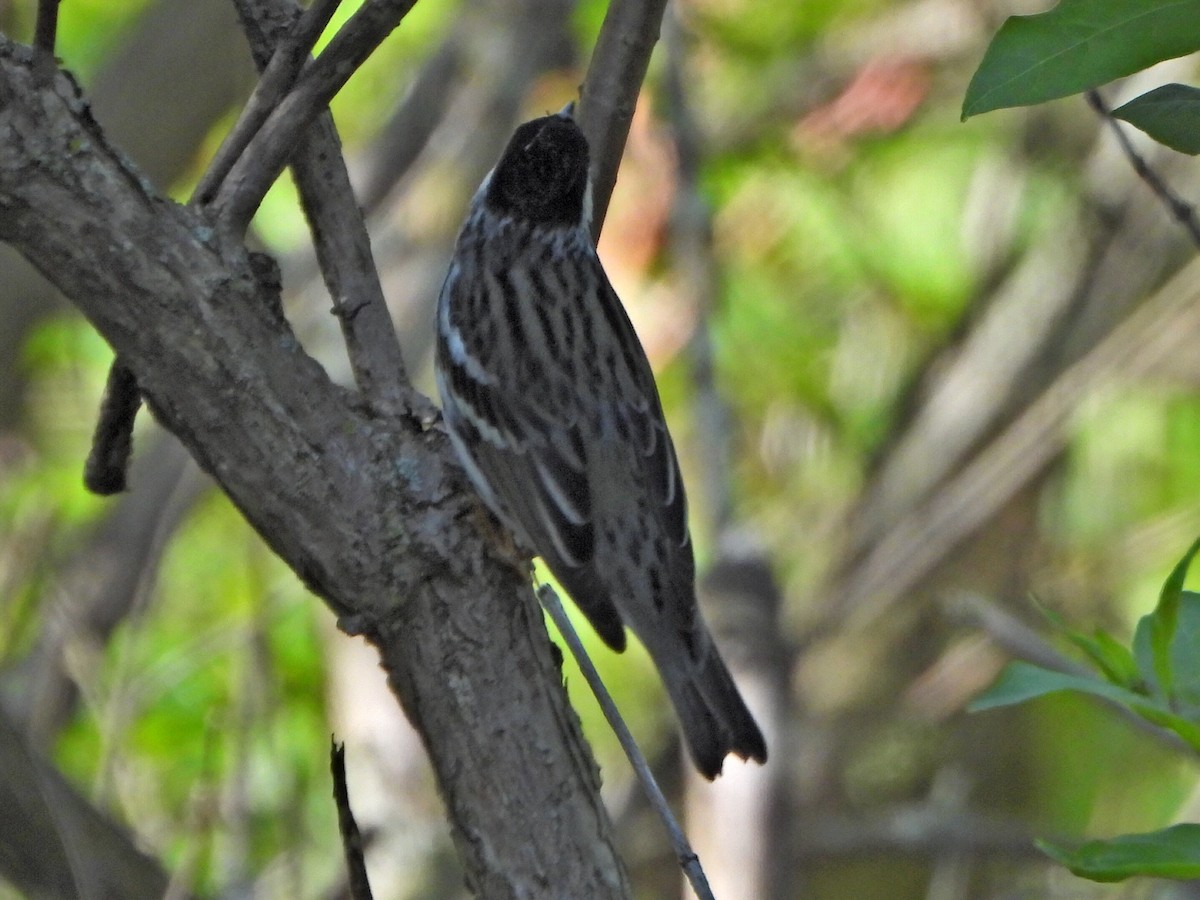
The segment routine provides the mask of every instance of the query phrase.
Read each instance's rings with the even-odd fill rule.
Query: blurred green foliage
[[[889,8],[880,0],[757,3],[710,0],[690,5],[695,77],[691,91],[714,148],[701,177],[713,211],[721,284],[712,330],[719,381],[736,415],[733,482],[740,513],[766,536],[786,594],[785,623],[803,611],[832,554],[833,537],[903,413],[904,394],[929,358],[958,332],[996,273],[989,267],[1054,238],[1082,207],[1079,161],[1054,147],[1034,161],[1025,157],[1025,120],[1011,114],[957,123],[961,72],[939,74],[921,108],[895,129],[840,137],[831,150],[795,137],[800,113],[774,117],[834,36]],[[170,543],[143,608],[83,670],[89,674],[82,709],[56,743],[57,760],[76,782],[131,820],[172,868],[195,867],[198,890],[215,892],[291,853],[302,862],[307,897],[335,879],[337,861],[304,848],[329,847],[335,824],[326,789],[328,612],[305,592],[223,498],[214,494],[199,504]],[[1065,459],[1039,497],[1039,523],[1057,588],[1127,630],[1153,602],[1161,574],[1200,521],[1200,403],[1189,388],[1147,383],[1109,388],[1078,410]],[[83,491],[80,474],[110,353],[89,325],[69,314],[42,323],[27,342],[20,372],[30,385],[16,462],[0,468],[0,581],[11,588],[0,608],[4,660],[19,658],[33,640],[54,570],[109,507]],[[1178,804],[1196,773],[1078,699],[1055,697],[1015,716],[1028,780],[1018,812],[1056,834],[1155,823]],[[421,61],[467,4],[422,3],[333,103],[339,127],[352,152],[372,138]],[[909,792],[939,751],[933,726],[888,723],[881,739],[848,770],[845,791],[862,808]],[[59,54],[86,82],[147,0],[73,0],[62,7]],[[598,649],[596,663],[650,754],[673,738],[646,654],[636,647],[622,657]],[[1007,186],[1015,198],[1015,220],[987,260],[974,254],[964,238],[979,170],[1000,161],[1021,171]],[[682,356],[667,360],[659,383],[690,482],[697,468],[690,374]],[[265,243],[282,254],[303,246],[306,231],[286,176],[269,194],[254,224]],[[618,781],[625,766],[571,662],[564,675],[607,774]],[[887,891],[865,866],[839,880],[843,896],[897,896],[900,884],[924,885],[916,867],[889,870]],[[584,60],[607,7],[603,0],[584,0],[574,15]],[[231,846],[222,814],[232,808],[245,817],[249,845]],[[699,524],[701,562],[710,553]],[[585,642],[599,644],[577,616]]]
[[[1067,674],[1023,661],[1010,662],[993,685],[972,703],[975,711],[984,711],[1067,693],[1103,698],[1114,709],[1150,724],[1150,731],[1180,739],[1174,745],[1163,743],[1151,757],[1139,752],[1137,765],[1117,767],[1117,758],[1128,753],[1128,736],[1098,749],[1076,740],[1054,752],[1034,757],[1034,761],[1057,761],[1043,774],[1046,794],[1066,800],[1056,825],[1085,810],[1091,811],[1087,821],[1075,823],[1082,830],[1118,835],[1069,848],[1055,840],[1039,840],[1039,848],[1080,876],[1099,881],[1117,881],[1140,875],[1192,880],[1200,870],[1200,826],[1176,825],[1148,833],[1130,833],[1131,828],[1159,826],[1173,816],[1185,797],[1185,785],[1194,779],[1195,758],[1200,751],[1200,666],[1200,595],[1183,589],[1191,563],[1200,546],[1197,539],[1165,580],[1155,609],[1140,619],[1129,647],[1101,630],[1089,635],[1071,630],[1059,617],[1051,615],[1051,622],[1085,653],[1095,674]],[[1069,755],[1079,766],[1063,767],[1059,753]],[[1158,802],[1159,819],[1144,820]],[[1095,793],[1084,802],[1072,792]],[[1174,750],[1176,761],[1158,758]]]

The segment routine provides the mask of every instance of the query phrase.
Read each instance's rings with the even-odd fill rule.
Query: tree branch
[[[405,387],[403,359],[372,257],[369,236],[353,193],[336,129],[328,109],[317,109],[317,120],[305,131],[293,156],[298,191],[312,230],[316,252],[339,319],[355,379],[363,394],[379,411],[397,414],[413,410],[428,418],[430,405],[417,401]],[[264,74],[238,122],[195,189],[191,202],[203,203],[224,184],[229,171],[297,75],[340,0],[322,0],[303,11],[295,2],[236,3],[257,65]],[[114,361],[84,475],[85,486],[103,496],[124,491],[132,444],[132,431],[139,403],[137,379]],[[246,227],[247,221],[234,224],[239,232]]]
[[[216,214],[236,230],[245,229],[266,192],[279,176],[291,156],[297,141],[312,118],[322,111],[356,70],[398,24],[415,4],[416,0],[368,0],[346,23],[318,58],[305,67],[289,93],[280,100],[232,168],[212,200],[211,206]]]
[[[699,858],[690,845],[653,774],[649,764],[625,722],[566,613],[556,592],[551,585],[542,585],[537,592],[538,598],[574,657],[605,718],[630,762],[651,806],[663,824],[680,866],[698,900],[715,900]]]
[[[155,416],[181,439],[277,554],[355,630],[378,647],[391,684],[427,744],[472,887],[487,898],[627,896],[628,887],[598,795],[595,768],[586,752],[521,561],[504,558],[469,525],[480,514],[440,430],[421,431],[404,418],[377,418],[357,406],[299,346],[282,314],[276,288],[233,235],[216,228],[197,211],[166,202],[105,142],[74,82],[64,73],[38,78],[30,51],[0,37],[0,238],[11,243],[72,298],[133,371]]]
[[[601,231],[639,94],[661,26],[667,0],[612,0],[601,29],[581,91],[578,120],[591,150],[593,199],[592,236],[597,240]]]
[[[318,0],[301,12],[297,6],[294,27],[267,49],[261,39],[256,43],[251,37],[253,52],[261,73],[259,81],[234,126],[225,138],[194,191],[193,200],[201,204],[208,202],[271,112],[294,83],[302,68],[310,59],[310,53],[342,0]],[[256,11],[265,16],[266,10],[255,4],[237,3],[238,10],[244,22]]]
[[[132,433],[136,416],[142,402],[135,375],[119,361],[115,359],[109,371],[97,423],[93,436],[91,449],[84,466],[84,483],[88,490],[103,497],[123,492],[127,486],[127,470],[132,450]]]
[[[828,589],[829,600],[821,624],[812,630],[814,635],[857,613],[864,621],[875,618],[906,596],[950,551],[972,535],[1021,487],[1039,473],[1061,451],[1068,423],[1077,412],[1082,397],[1107,379],[1132,379],[1151,371],[1165,360],[1186,355],[1200,332],[1200,318],[1197,314],[1197,263],[1191,264],[1132,313],[1077,362],[1063,372],[1023,409],[1020,415],[926,499],[898,517],[853,567]]]
[[[414,409],[429,408],[407,385],[404,362],[373,257],[370,238],[363,215],[357,204],[332,114],[326,109],[308,126],[292,156],[292,170],[302,206],[309,223],[318,262],[337,315],[356,382],[366,399],[379,411],[397,415]],[[285,53],[280,48],[288,33],[272,27],[272,22],[287,21],[301,13],[294,0],[266,0],[254,3],[236,0],[236,5],[258,66],[266,66]]]
[[[29,748],[5,711],[0,710],[0,807],[5,813],[0,818],[0,874],[25,896],[42,898],[119,897],[135,900],[157,900],[165,895],[169,878],[158,863],[138,850],[126,832],[87,802],[52,765]]]
[[[34,47],[49,54],[53,54],[55,49],[57,29],[58,11],[60,0],[38,0],[37,17],[35,26]]]

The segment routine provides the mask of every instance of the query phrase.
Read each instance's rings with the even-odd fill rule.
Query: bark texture
[[[340,615],[343,626],[377,645],[391,683],[428,746],[472,888],[486,898],[626,896],[629,890],[596,789],[597,775],[561,686],[561,676],[528,583],[525,559],[511,558],[480,537],[481,512],[452,461],[443,431],[414,419],[378,417],[333,383],[297,342],[280,309],[278,275],[271,260],[251,253],[195,210],[166,201],[105,141],[75,83],[44,57],[0,37],[0,239],[12,244],[73,300],[134,372],[152,411],[216,480],[271,547]]]

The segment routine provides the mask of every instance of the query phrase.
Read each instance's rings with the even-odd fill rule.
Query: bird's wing
[[[474,346],[446,316],[439,316],[437,374],[446,422],[470,478],[490,509],[542,556],[605,641],[619,651],[625,644],[624,625],[607,591],[593,575],[594,529],[583,434],[576,421],[555,406],[552,397],[562,394],[545,384],[526,383],[521,390],[511,377],[503,381],[477,361],[482,348]],[[443,290],[456,290],[456,284],[449,280]]]
[[[604,394],[586,393],[602,420],[607,416],[615,425],[619,439],[634,448],[639,470],[637,479],[653,502],[653,509],[665,534],[679,548],[689,543],[685,493],[673,444],[663,414],[655,380],[645,353],[620,300],[603,272],[597,259],[595,263],[599,276],[597,327],[604,327],[610,334],[597,337],[597,345],[617,349],[611,356],[602,354],[600,362],[607,368]]]
[[[461,367],[442,364],[438,377],[457,380],[452,391],[442,390],[444,415],[469,476],[489,507],[546,561],[601,637],[613,650],[622,651],[626,643],[624,624],[608,592],[591,566],[594,547],[593,525],[590,515],[590,499],[578,429],[562,428],[549,440],[531,441],[518,423],[522,421],[498,402],[498,392],[473,381]]]

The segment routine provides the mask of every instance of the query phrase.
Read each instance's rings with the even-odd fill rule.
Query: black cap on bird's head
[[[572,226],[581,224],[587,190],[589,155],[586,139],[571,115],[573,103],[559,113],[526,122],[517,128],[493,172],[486,193],[486,202],[491,211],[547,225]]]

